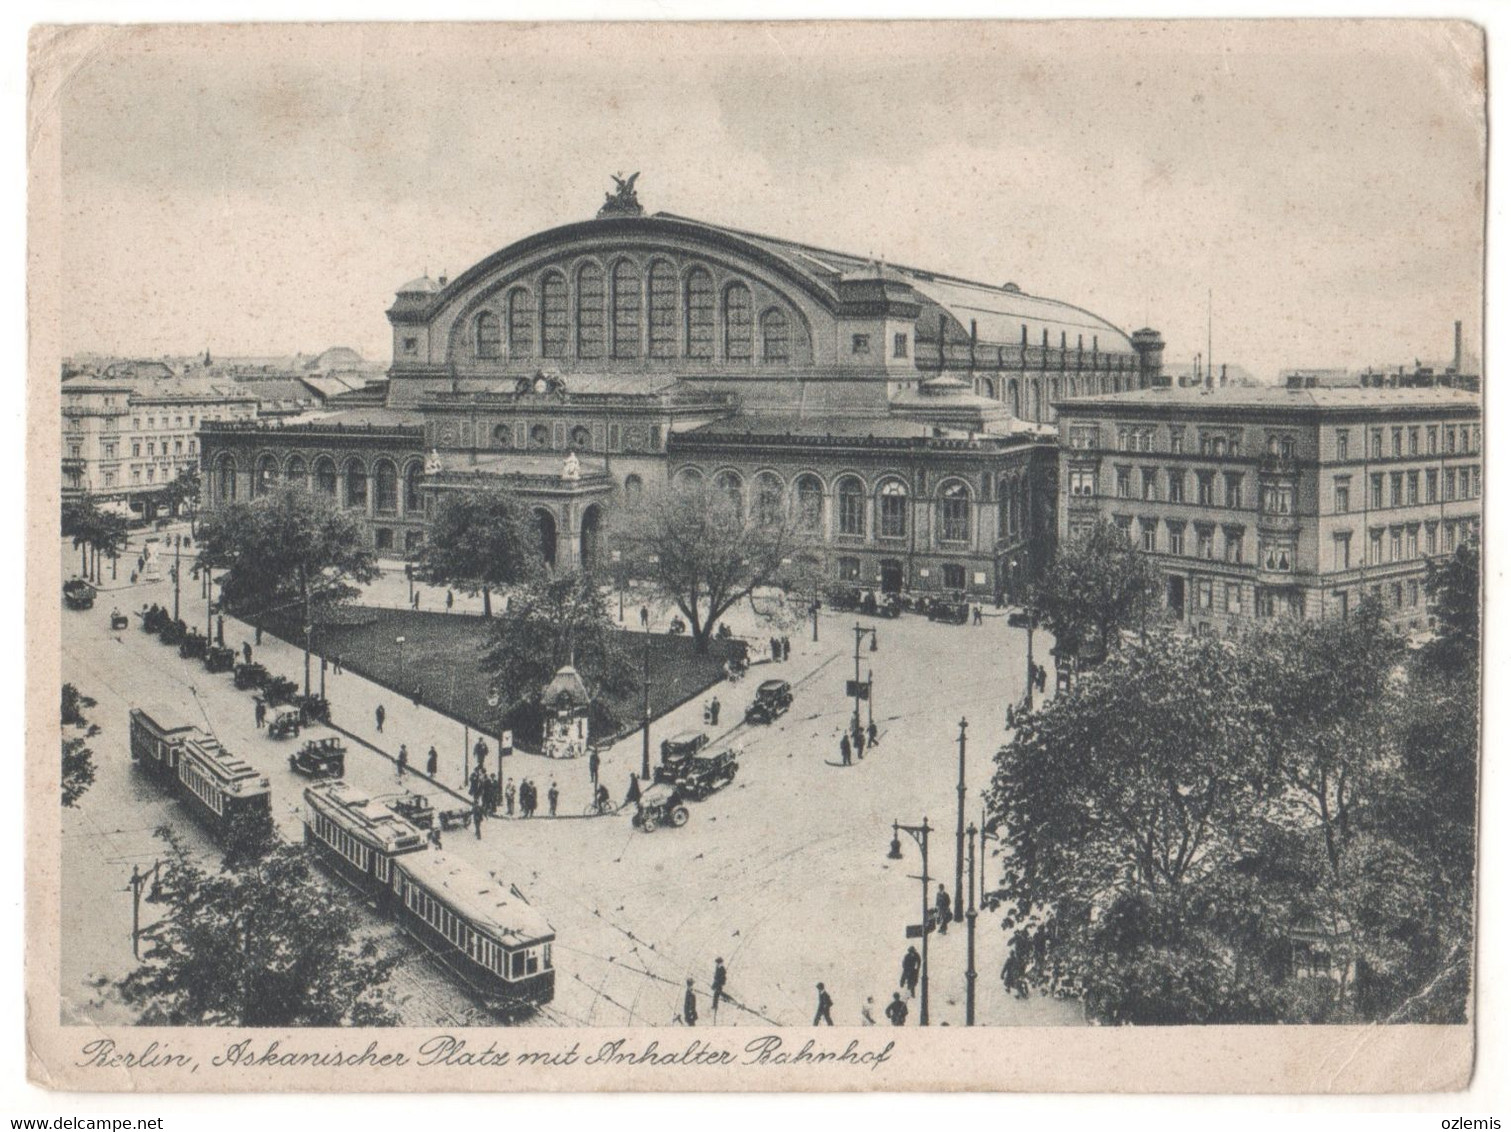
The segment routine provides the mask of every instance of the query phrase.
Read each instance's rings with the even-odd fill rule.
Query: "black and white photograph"
[[[60,704],[61,765],[33,723],[28,850],[31,1077],[79,1089],[391,1089],[353,1066],[389,1064],[415,1089],[860,1088],[1432,1091],[1465,1087],[1474,1061],[1485,435],[1486,39],[1466,21],[101,25],[32,30],[32,392],[27,660],[33,703]],[[1212,1065],[1153,1053],[1174,1041],[1305,1047]],[[1123,1052],[1117,1079],[1064,1051],[1107,1034]]]

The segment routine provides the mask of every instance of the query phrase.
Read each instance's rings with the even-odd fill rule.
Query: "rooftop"
[[[458,914],[496,937],[518,944],[554,939],[554,930],[542,914],[527,902],[517,890],[462,859],[452,857],[439,849],[406,856],[399,861],[404,870],[427,887],[433,895],[447,902]]]
[[[1389,388],[1323,387],[1293,389],[1280,386],[1232,386],[1209,389],[1197,386],[1173,386],[1077,397],[1060,403],[1061,411],[1076,411],[1089,407],[1159,407],[1200,409],[1213,408],[1293,409],[1300,408],[1322,411],[1348,411],[1379,408],[1456,408],[1479,409],[1481,399],[1466,391],[1440,387]]]

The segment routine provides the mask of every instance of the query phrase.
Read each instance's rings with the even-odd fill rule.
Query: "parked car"
[[[970,608],[968,603],[961,599],[950,597],[948,598],[936,598],[930,603],[928,615],[930,621],[961,625],[967,624]]]
[[[666,783],[656,783],[647,788],[642,795],[639,808],[632,819],[632,826],[648,833],[664,825],[679,828],[686,825],[690,815],[676,786]]]
[[[221,646],[210,646],[204,658],[204,664],[207,671],[214,673],[232,671],[235,666],[235,651],[229,647]]]
[[[269,681],[269,674],[267,670],[262,664],[254,662],[250,663],[236,664],[233,671],[233,684],[239,690],[260,689]]]
[[[709,738],[706,732],[691,729],[677,733],[661,743],[661,759],[664,764],[678,761],[694,754],[708,744]]]
[[[345,755],[345,746],[338,737],[332,736],[319,739],[307,740],[301,749],[289,756],[290,769],[309,778],[344,777]]]
[[[679,795],[688,800],[702,800],[732,782],[738,770],[735,752],[729,748],[716,752],[704,749],[674,764],[657,768],[655,778],[657,783],[677,787]]]
[[[93,607],[96,595],[95,588],[87,582],[80,578],[73,578],[63,585],[63,595],[64,601],[68,608],[76,610],[87,610]]]
[[[757,688],[754,702],[746,709],[745,722],[755,724],[769,724],[789,709],[792,701],[791,684],[787,680],[771,679],[762,682]]]
[[[293,704],[298,694],[298,686],[294,681],[284,677],[272,677],[264,684],[264,693],[270,706],[289,704]]]
[[[276,710],[268,717],[266,728],[270,738],[278,739],[298,737],[302,726],[298,711],[292,708],[285,707]]]

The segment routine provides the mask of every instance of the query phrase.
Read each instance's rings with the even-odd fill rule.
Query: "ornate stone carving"
[[[598,212],[598,217],[623,216],[640,216],[644,214],[644,210],[640,204],[635,189],[635,183],[640,174],[636,171],[627,178],[623,178],[616,174],[612,178],[617,186],[614,192],[605,194],[605,202]]]

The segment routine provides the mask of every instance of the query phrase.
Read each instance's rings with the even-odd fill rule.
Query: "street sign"
[[[921,925],[913,924],[907,924],[905,930],[905,938],[912,939],[922,938],[925,933]]]
[[[845,695],[850,698],[857,698],[863,700],[870,700],[870,681],[859,682],[852,680],[846,680]]]

